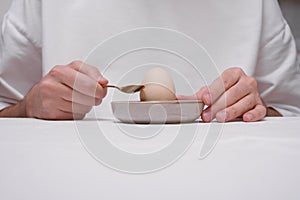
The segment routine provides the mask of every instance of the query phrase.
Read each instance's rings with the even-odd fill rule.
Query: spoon
[[[112,85],[106,85],[102,87],[106,88],[105,87],[115,88],[121,91],[121,92],[128,93],[133,93],[138,92],[145,87],[143,86],[145,85],[129,85],[120,87]]]

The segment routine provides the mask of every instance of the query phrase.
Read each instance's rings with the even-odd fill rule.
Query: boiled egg
[[[170,74],[165,70],[161,68],[157,67],[151,69],[145,73],[142,83],[145,87],[140,91],[140,97],[141,101],[157,101],[172,100],[176,100],[176,95],[174,83],[172,78]]]

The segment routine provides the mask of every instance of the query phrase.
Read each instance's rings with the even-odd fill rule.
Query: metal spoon
[[[112,85],[106,85],[102,87],[106,87],[115,88],[125,93],[133,93],[138,92],[145,87],[143,86],[145,85],[129,85],[120,87]]]

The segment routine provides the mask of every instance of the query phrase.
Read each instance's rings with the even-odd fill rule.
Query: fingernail
[[[206,121],[211,121],[212,120],[211,113],[210,111],[206,111],[208,112],[204,112],[203,115],[203,120]]]
[[[225,111],[221,111],[217,113],[216,116],[217,121],[221,122],[225,122],[227,118],[227,112]]]
[[[245,114],[245,116],[244,116],[246,121],[252,121],[254,117],[252,114],[248,113],[249,114]]]

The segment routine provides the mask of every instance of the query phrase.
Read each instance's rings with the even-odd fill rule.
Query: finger
[[[62,98],[67,101],[69,101],[80,104],[84,105],[89,106],[99,105],[102,101],[102,99],[91,97],[83,94],[77,91],[73,91],[73,90],[67,87],[68,88],[66,92],[64,94],[63,92]]]
[[[208,122],[212,121],[213,118],[211,110],[211,107],[209,107],[204,110],[203,111],[201,114],[201,117],[204,122]]]
[[[106,86],[107,85],[109,81],[101,75],[102,78],[99,79],[98,82],[101,86]]]
[[[230,88],[218,98],[210,109],[213,119],[217,112],[218,112],[234,104],[239,101],[246,96],[250,94],[253,90],[253,88],[249,83],[248,79],[251,79],[247,77],[248,78],[240,79],[240,81]],[[256,99],[253,99],[253,101],[257,102]]]
[[[108,82],[108,80],[103,77],[103,76],[97,68],[95,67],[82,62],[83,61],[73,61],[67,66],[69,66],[77,71],[81,72],[81,73],[85,74],[91,78],[98,82],[101,82],[101,84],[107,84]]]
[[[68,101],[62,99],[58,106],[56,107],[61,111],[69,113],[84,114],[88,113],[92,108],[92,106],[88,106],[72,102]]]
[[[98,82],[96,82],[85,75],[80,73],[77,73],[76,78],[76,80],[73,87],[74,90],[79,92],[83,94],[88,96],[97,98],[101,99],[105,97],[107,93],[107,88],[103,88]],[[70,85],[72,81],[71,79],[70,82],[65,84]]]
[[[265,106],[259,104],[255,106],[255,108],[247,112],[243,115],[243,120],[247,122],[252,122],[261,120],[266,116],[266,112],[267,110]]]
[[[257,104],[255,96],[251,93],[240,100],[234,104],[220,111],[216,114],[216,118],[218,122],[225,122],[230,121],[237,118],[238,117],[242,116],[244,113],[252,109]]]
[[[208,89],[209,88],[205,86],[201,88],[200,89],[197,93],[191,96],[185,96],[179,95],[179,98],[181,98],[189,100],[189,99],[192,100],[200,100],[205,103],[203,100],[204,100],[203,98],[203,94],[207,93]]]
[[[205,91],[204,90],[202,95],[204,99],[203,100],[206,105],[212,105],[223,93],[234,85],[239,81],[241,77],[245,75],[245,73],[239,68],[231,68],[226,70],[221,74],[221,76],[220,77],[213,81],[211,85]]]
[[[96,67],[92,66],[82,62],[83,61],[73,61],[67,66],[69,66],[75,70],[84,74],[90,77],[98,82],[102,88],[104,88],[104,96],[106,96],[107,91],[108,90],[102,86],[104,86],[108,84],[108,80],[105,78],[104,77]]]
[[[94,80],[88,76],[75,70],[71,68],[60,66],[56,66],[50,71],[49,75],[53,77],[58,81],[63,84],[64,84],[77,91],[83,94],[93,97],[102,99],[106,94],[106,89],[105,89]]]
[[[68,86],[64,84],[57,82],[53,82],[53,88],[55,88],[55,92],[57,96],[67,101],[73,102],[84,105],[89,106],[99,105],[101,103],[102,99],[100,99],[93,97],[85,95],[79,92],[74,90]],[[49,95],[53,95],[53,93]]]

